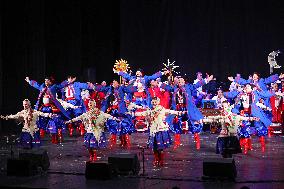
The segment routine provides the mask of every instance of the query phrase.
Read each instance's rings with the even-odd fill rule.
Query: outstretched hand
[[[234,81],[234,79],[231,75],[229,78],[228,76],[228,80],[232,82]]]
[[[113,68],[113,72],[115,73],[119,73],[119,71],[117,71],[117,70]]]
[[[26,82],[30,83],[30,81],[29,77],[26,77],[25,80]]]
[[[280,79],[284,78],[284,74],[282,72],[279,77],[279,79]]]

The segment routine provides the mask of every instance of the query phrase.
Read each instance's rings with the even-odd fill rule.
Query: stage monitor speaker
[[[90,161],[86,162],[85,175],[86,179],[92,179],[103,180],[107,180],[112,178],[113,175],[114,177],[113,170],[111,164],[110,164],[106,162],[88,162]]]
[[[237,173],[234,159],[232,158],[205,158],[203,162],[203,175],[208,177],[212,177],[216,178],[217,177],[221,177],[233,179],[237,176]]]
[[[118,174],[123,175],[127,175],[131,173],[131,171],[133,175],[138,175],[138,174],[140,170],[140,163],[138,159],[137,154],[127,153],[118,153],[116,154],[111,155],[108,157],[108,161],[113,167],[117,173]]]
[[[33,168],[33,164],[31,160],[13,159],[8,159],[7,162],[7,175],[10,176],[31,176],[36,175],[37,171],[34,169]]]
[[[40,167],[45,171],[49,168],[50,164],[48,155],[46,150],[40,149],[33,149],[31,150],[24,150],[19,152],[19,159],[24,160],[28,160],[32,161],[33,165],[33,169],[37,170],[38,168],[39,167]]]

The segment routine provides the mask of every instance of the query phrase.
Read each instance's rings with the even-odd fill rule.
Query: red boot
[[[163,151],[159,151],[158,155],[159,153],[159,166],[162,166],[160,167],[164,166],[164,155],[165,155]]]
[[[248,142],[248,138],[245,138],[244,141],[244,154],[247,154],[248,152],[249,147]]]
[[[58,129],[58,139],[59,143],[62,143],[63,140],[62,129]]]
[[[44,129],[40,129],[40,136],[41,140],[43,137],[44,139],[45,133]]]
[[[68,123],[69,136],[72,137],[73,135],[74,128],[73,127],[72,123],[70,123],[69,125]]]
[[[83,136],[85,132],[85,129],[83,123],[80,123],[79,129],[80,131],[80,135]]]
[[[116,135],[115,134],[111,134],[110,141],[109,140],[110,144],[110,148],[111,148],[115,147],[116,143]]]
[[[125,134],[125,147],[129,149],[131,145],[130,140],[130,138],[129,134]]]
[[[199,133],[194,133],[194,139],[196,143],[196,149],[199,150],[200,148],[200,138]]]
[[[262,152],[265,152],[265,137],[264,136],[260,136],[259,141],[260,139],[261,147]]]
[[[251,138],[248,138],[248,149],[251,150],[252,150],[252,145]]]
[[[181,138],[181,135],[179,134],[175,134],[174,137],[174,149],[177,149],[180,145],[181,141],[180,143]]]
[[[97,161],[97,157],[96,150],[93,149],[92,152],[93,157],[92,155],[92,161],[95,162],[93,161]]]
[[[154,159],[153,164],[154,166],[158,166],[159,164],[159,155],[157,151],[154,151]]]
[[[51,135],[52,137],[52,143],[54,144],[58,144],[57,134],[53,134]]]

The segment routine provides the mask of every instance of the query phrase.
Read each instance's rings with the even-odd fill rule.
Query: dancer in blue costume
[[[39,85],[36,81],[32,80],[31,81],[29,77],[26,77],[26,82],[30,84],[33,87],[40,91],[37,102],[35,106],[35,110],[44,111],[42,112],[51,113],[55,113],[59,116],[53,118],[58,125],[56,132],[52,133],[52,139],[53,143],[57,143],[58,142],[57,138],[61,136],[62,138],[62,129],[65,129],[61,126],[66,126],[64,124],[60,124],[66,119],[68,119],[71,117],[61,104],[56,97],[58,92],[60,92],[62,88],[63,88],[68,85],[68,81],[63,81],[63,82],[59,84],[55,84],[55,81],[53,77],[46,77],[44,83]],[[43,138],[45,131],[49,129],[47,127],[46,129],[47,124],[43,123],[47,121],[47,119],[46,118],[43,122],[40,118],[39,122],[41,127],[45,127],[46,128],[40,128],[40,134]],[[44,100],[45,100],[48,99],[48,102],[46,107],[44,107]],[[48,97],[49,98],[44,98],[44,97]]]
[[[120,85],[117,80],[113,80],[112,84],[107,93],[106,98],[107,104],[106,102],[107,107],[103,107],[102,109],[106,109],[106,112],[119,119],[120,119],[120,121],[109,119],[106,124],[107,127],[111,135],[110,140],[110,147],[111,147],[115,146],[116,142],[116,138],[117,134],[119,135],[121,142],[121,146],[124,147],[129,148],[130,146],[130,134],[135,131],[131,116],[127,114],[125,114],[127,111],[125,98],[125,94],[128,93],[132,93],[137,90],[137,88],[132,86],[130,86]]]
[[[188,130],[189,130],[194,134],[194,138],[196,143],[196,148],[200,150],[200,142],[199,133],[202,129],[202,123],[200,123],[200,120],[204,118],[200,111],[195,105],[193,102],[192,92],[198,88],[209,82],[213,79],[213,74],[206,79],[207,80],[202,80],[198,82],[195,84],[186,84],[184,78],[180,77],[178,80],[178,86],[162,85],[162,87],[168,90],[173,92],[172,97],[172,108],[173,110],[182,111],[187,111],[187,114],[177,117],[174,118],[173,122],[173,126],[171,129],[175,134],[175,143],[174,148],[177,148],[180,144],[180,136],[183,131],[183,129],[187,131]],[[188,126],[189,124],[189,128],[187,128]]]

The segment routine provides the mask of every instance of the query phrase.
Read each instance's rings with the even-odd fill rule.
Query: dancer
[[[5,120],[11,119],[15,119],[24,124],[23,125],[22,131],[20,135],[20,144],[23,148],[28,149],[30,149],[34,147],[39,147],[41,143],[40,138],[39,130],[36,123],[39,117],[39,116],[50,117],[54,116],[50,113],[43,113],[39,111],[35,110],[32,109],[30,101],[28,99],[24,99],[26,100],[23,100],[23,110],[14,115],[0,116],[3,119],[7,119]]]
[[[234,154],[237,153],[241,153],[241,150],[240,143],[237,137],[237,131],[238,127],[242,124],[242,121],[255,121],[259,120],[259,118],[253,117],[247,117],[239,115],[232,113],[232,108],[229,103],[228,101],[223,101],[222,104],[222,115],[218,116],[208,116],[201,121],[206,122],[216,122],[216,121],[221,123],[222,127],[220,134],[218,137],[216,145],[216,153],[221,155],[226,158],[227,157],[231,157],[233,153]]]
[[[145,116],[148,121],[149,121],[150,125],[150,134],[148,142],[148,145],[152,148],[154,155],[154,165],[157,166],[163,166],[164,162],[164,150],[170,146],[172,141],[169,132],[169,125],[166,121],[166,117],[168,114],[181,115],[187,112],[183,111],[178,111],[166,109],[160,105],[160,101],[158,97],[154,97],[151,102],[152,106],[152,110],[148,108],[146,111],[140,112],[135,112],[134,115],[137,116]]]
[[[101,109],[96,108],[95,101],[92,99],[90,99],[88,104],[89,110],[81,115],[70,120],[65,122],[67,124],[72,123],[78,121],[82,121],[83,124],[85,128],[86,132],[84,136],[84,143],[89,152],[90,157],[90,161],[96,161],[97,157],[96,150],[107,147],[106,146],[106,137],[104,131],[104,125],[108,118],[109,119],[116,119],[116,118],[112,116],[101,111],[99,110]]]

